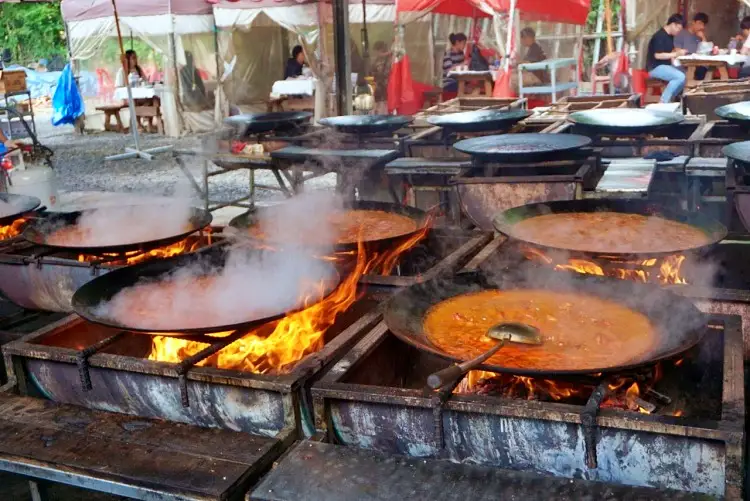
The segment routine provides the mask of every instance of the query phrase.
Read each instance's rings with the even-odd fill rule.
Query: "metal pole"
[[[350,41],[348,11],[348,0],[333,0],[332,5],[333,17],[334,39],[335,77],[337,94],[336,99],[337,108],[336,110],[338,115],[347,115],[351,114],[352,104],[352,94],[350,49]]]

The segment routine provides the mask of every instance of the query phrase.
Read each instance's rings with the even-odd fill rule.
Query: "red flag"
[[[394,62],[391,68],[388,85],[388,109],[390,113],[394,111],[404,115],[411,115],[419,111],[419,104],[414,91],[414,83],[412,79],[409,60],[408,56],[404,56],[400,61]]]

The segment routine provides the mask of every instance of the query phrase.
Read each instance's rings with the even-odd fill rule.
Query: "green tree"
[[[64,32],[64,28],[59,1],[27,3],[0,3],[0,47],[11,49],[14,63],[26,64],[56,55],[66,55],[67,51]]]

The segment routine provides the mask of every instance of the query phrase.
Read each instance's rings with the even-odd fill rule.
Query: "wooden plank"
[[[210,429],[91,410],[68,405],[59,405],[46,400],[7,395],[0,396],[0,468],[16,472],[28,469],[31,476],[39,469],[57,470],[75,476],[87,476],[128,485],[196,498],[222,498],[256,466],[270,461],[279,440],[224,430]]]

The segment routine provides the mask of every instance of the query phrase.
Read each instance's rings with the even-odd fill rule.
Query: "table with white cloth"
[[[282,110],[295,111],[302,111],[313,110],[314,114],[314,121],[317,122],[322,116],[325,104],[325,94],[321,80],[310,78],[298,78],[277,81],[273,83],[271,94],[268,105],[268,111]]]
[[[161,95],[163,91],[163,86],[131,87],[131,95],[134,101],[135,112],[137,121],[140,127],[143,119],[147,121],[149,132],[152,128],[154,119],[156,122],[156,129],[160,134],[164,134],[164,124],[161,109]],[[114,95],[114,99],[128,101],[128,91],[127,87],[119,87],[115,89]]]
[[[695,80],[695,72],[697,67],[704,67],[708,69],[705,80],[712,80],[714,70],[719,70],[720,80],[729,80],[727,68],[738,64],[745,64],[749,58],[740,54],[726,54],[712,55],[690,54],[691,55],[682,56],[675,59],[674,65],[678,67],[684,67],[686,71],[686,85],[690,87],[697,85],[699,81]]]

